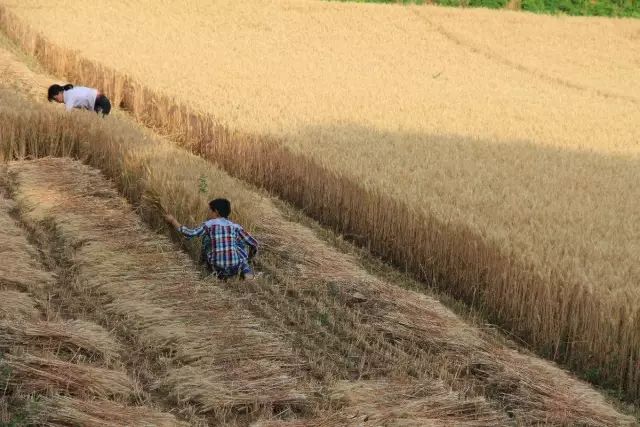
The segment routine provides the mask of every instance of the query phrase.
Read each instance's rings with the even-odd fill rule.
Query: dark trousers
[[[95,113],[102,114],[102,116],[105,116],[109,114],[111,109],[111,104],[108,98],[101,94],[96,97],[96,99],[94,109]]]
[[[229,279],[237,277],[244,278],[245,274],[252,273],[251,267],[245,262],[238,265],[238,266],[226,268],[221,268],[210,264],[207,255],[205,247],[203,246],[200,259],[201,264],[205,267],[207,272],[210,274],[215,274],[217,279],[225,281]]]

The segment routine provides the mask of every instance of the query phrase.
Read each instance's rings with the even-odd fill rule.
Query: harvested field
[[[77,291],[99,298],[105,313],[120,322],[133,336],[134,344],[148,353],[148,359],[179,353],[186,357],[169,357],[164,374],[160,373],[155,386],[175,402],[196,405],[200,413],[212,413],[221,421],[234,419],[237,410],[254,412],[265,406],[305,405],[305,386],[298,382],[298,370],[303,366],[276,337],[260,329],[258,322],[232,304],[219,287],[206,286],[198,277],[186,255],[176,251],[166,239],[160,239],[147,231],[128,206],[96,172],[66,160],[47,160],[36,162],[10,165],[9,171],[15,181],[16,198],[25,221],[35,227],[51,226],[65,256],[76,264]],[[229,352],[243,356],[234,358],[222,356]],[[201,352],[201,358],[189,350],[195,347]]]
[[[12,263],[0,263],[0,291],[6,292],[5,297],[11,298],[23,307],[30,305],[28,301],[19,301],[15,299],[18,295],[10,292],[11,290],[37,292],[40,287],[52,280],[51,275],[41,269],[37,260],[37,252],[28,242],[25,235],[10,214],[15,208],[15,204],[0,193],[0,226],[2,242],[0,246],[0,259],[11,259]],[[2,179],[0,170],[0,184]],[[13,305],[6,305],[7,309]]]
[[[23,292],[10,290],[6,290],[4,291],[0,291],[0,300],[2,303],[0,306],[0,319],[10,319],[10,320],[23,318],[36,320],[41,316],[40,312],[36,307],[36,302],[27,294]]]
[[[0,321],[0,349],[9,349],[21,346],[37,348],[53,353],[65,352],[75,358],[81,358],[91,360],[99,360],[107,365],[119,358],[119,354],[122,350],[120,343],[114,339],[108,331],[94,323],[81,320],[53,321],[36,321],[20,323]]]
[[[94,400],[88,401],[59,396],[52,398],[44,399],[40,404],[41,411],[29,417],[28,421],[35,424],[50,427],[73,425],[104,427],[128,427],[132,426],[177,427],[188,425],[184,423],[178,423],[172,415],[154,411],[144,407],[132,407],[105,400]]]
[[[9,354],[4,356],[1,365],[2,369],[10,372],[6,384],[15,388],[18,393],[31,394],[45,394],[57,390],[62,390],[75,396],[86,397],[90,396],[101,397],[112,397],[129,398],[133,393],[133,385],[125,373],[117,371],[98,368],[87,365],[67,362],[51,357],[40,357],[28,354],[14,355]]]
[[[96,6],[73,0],[4,3],[18,18],[2,14],[4,30],[59,77],[100,87],[133,113],[136,118],[190,145],[238,176],[265,187],[390,260],[479,307],[541,354],[566,363],[597,381],[637,398],[640,388],[640,295],[637,291],[638,215],[636,182],[640,176],[637,146],[640,97],[636,84],[638,21],[555,17],[492,11],[325,3],[298,0],[212,4],[196,0],[147,4],[124,0]],[[67,13],[84,17],[64,26],[53,25]]]
[[[46,303],[38,304],[32,295],[15,290],[0,290],[0,409],[0,425],[19,425],[32,424],[52,426],[81,425],[115,425],[112,420],[121,417],[118,412],[129,415],[128,421],[119,425],[158,425],[155,420],[163,420],[165,425],[179,425],[174,416],[143,406],[132,406],[107,400],[95,401],[96,397],[126,401],[138,394],[138,385],[122,368],[120,357],[121,345],[108,331],[94,323],[84,320],[65,320],[55,306],[56,285],[61,279],[45,271],[45,266],[39,262],[38,251],[27,240],[29,233],[13,218],[19,216],[16,207],[5,190],[8,185],[3,164],[0,192],[0,241],[11,245],[12,253],[0,259],[0,283],[4,287],[23,289],[40,296],[48,295]],[[19,273],[13,263],[22,268]],[[47,311],[41,313],[39,306]]]
[[[481,401],[461,401],[457,396],[443,390],[438,384],[420,383],[406,383],[390,381],[360,381],[338,383],[329,398],[341,409],[332,414],[325,414],[313,420],[288,422],[276,421],[267,421],[255,423],[252,427],[318,427],[376,425],[428,427],[455,425],[462,426],[495,425],[498,421],[491,413],[486,411]]]
[[[155,355],[160,348],[165,364],[149,372],[157,381],[144,380],[145,385],[157,385],[151,396],[167,398],[186,415],[190,408],[207,419],[232,420],[227,400],[188,386],[193,379],[213,391],[225,386],[224,393],[241,403],[244,390],[231,388],[218,364],[242,354],[253,360],[290,360],[280,369],[298,373],[303,390],[316,388],[320,393],[309,394],[301,409],[299,400],[292,404],[297,411],[269,412],[267,403],[254,417],[299,423],[339,416],[342,410],[326,399],[339,381],[385,380],[400,387],[418,378],[432,390],[438,390],[420,411],[433,414],[441,406],[442,426],[452,419],[464,419],[464,408],[474,407],[478,425],[545,424],[625,425],[633,421],[619,413],[596,392],[551,364],[506,348],[456,317],[433,298],[395,286],[364,271],[353,256],[339,252],[302,225],[287,220],[271,200],[192,155],[120,119],[98,120],[91,114],[64,115],[0,91],[0,114],[3,158],[66,153],[101,168],[130,200],[138,203],[138,211],[150,224],[158,224],[158,204],[178,213],[181,220],[193,223],[203,216],[206,197],[198,190],[201,182],[233,195],[235,218],[253,230],[263,244],[262,267],[267,276],[255,283],[221,288],[192,277],[190,262],[163,239],[150,233],[128,206],[97,172],[67,160],[48,159],[10,164],[11,184],[23,221],[55,236],[60,256],[77,262],[76,292],[95,296],[102,321],[117,323],[143,355]],[[382,420],[401,420],[404,414],[379,413]],[[243,311],[236,330],[227,321]],[[248,337],[247,345],[260,339],[261,346],[245,346],[237,337]],[[211,331],[216,340],[205,340],[202,330]],[[23,110],[30,110],[29,121],[21,120]],[[445,407],[461,409],[448,414]],[[132,233],[140,237],[132,243]]]

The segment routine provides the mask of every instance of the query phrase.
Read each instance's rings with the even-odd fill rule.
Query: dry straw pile
[[[120,343],[105,329],[90,321],[63,319],[53,306],[51,295],[59,295],[55,286],[59,279],[46,272],[38,260],[35,248],[27,242],[27,231],[16,222],[16,206],[4,193],[5,175],[3,170],[0,177],[4,183],[0,191],[0,241],[12,249],[11,256],[0,257],[0,389],[0,425],[27,425],[60,426],[77,425],[118,426],[147,425],[180,426],[173,415],[160,412],[148,406],[129,406],[124,402],[140,397],[137,393],[139,386],[122,368]]]
[[[23,323],[7,322],[0,321],[0,348],[10,348],[23,345],[45,349],[51,352],[66,353],[78,358],[82,355],[85,360],[98,360],[108,365],[119,358],[119,354],[122,350],[122,346],[103,328],[94,323],[76,319],[56,322],[46,321],[35,321]]]
[[[637,44],[640,31],[638,21],[550,17],[489,11],[345,4],[289,0],[276,3],[253,1],[222,5],[194,0],[179,3],[119,1],[98,5],[72,0],[29,0],[0,6],[3,31],[52,72],[71,81],[99,87],[140,120],[188,144],[238,177],[262,186],[305,209],[310,215],[347,233],[376,253],[482,308],[541,354],[561,361],[634,398],[640,393],[640,298],[638,291],[638,195],[638,154],[640,99],[637,83]],[[64,25],[58,25],[70,15],[77,17]]]
[[[189,424],[177,422],[173,415],[156,411],[143,406],[128,406],[105,400],[81,400],[69,397],[57,396],[44,399],[38,404],[39,412],[29,417],[28,421],[34,424],[49,427],[56,427],[73,425],[103,427],[124,427],[137,426],[144,427],[148,426],[161,427],[185,427]]]
[[[480,401],[474,400],[461,401],[458,396],[445,390],[437,383],[424,383],[412,381],[402,382],[381,380],[375,381],[342,382],[335,385],[330,398],[339,409],[329,414],[323,414],[312,420],[301,420],[285,422],[273,420],[254,423],[251,427],[331,427],[344,426],[355,427],[369,424],[377,426],[431,427],[452,425],[459,426],[491,426],[506,421],[497,419]]]
[[[176,250],[168,239],[156,236],[143,226],[137,216],[98,172],[67,159],[46,159],[41,161],[10,164],[9,170],[15,190],[15,197],[24,221],[32,226],[46,229],[51,227],[64,257],[74,262],[75,284],[78,292],[96,299],[112,323],[118,321],[127,332],[135,347],[143,351],[149,363],[165,358],[165,366],[156,368],[155,388],[177,406],[194,405],[199,413],[209,414],[218,422],[233,421],[237,413],[259,413],[262,408],[302,407],[306,401],[306,387],[298,378],[302,365],[282,341],[262,328],[255,318],[234,305],[222,289],[202,282],[186,254]]]
[[[0,276],[2,280],[0,287],[0,291],[23,291],[36,292],[45,284],[52,280],[51,275],[43,271],[37,261],[37,253],[27,240],[25,235],[15,222],[11,215],[16,205],[3,195],[1,188],[2,178],[2,167],[0,163],[0,230],[3,230],[3,239],[0,248],[0,259],[6,260],[11,258],[12,262],[0,262]],[[12,306],[3,304],[1,310]],[[29,307],[28,303],[18,305]],[[5,297],[12,298],[8,292]],[[17,295],[13,300],[18,302]]]
[[[271,278],[253,285],[220,288],[201,287],[188,271],[190,263],[164,240],[146,232],[129,207],[97,173],[67,161],[44,160],[34,164],[11,165],[17,201],[26,223],[54,225],[64,252],[78,263],[78,291],[98,296],[107,316],[124,321],[125,330],[153,356],[155,351],[175,351],[177,365],[166,365],[157,384],[178,406],[194,405],[201,411],[229,415],[223,409],[236,404],[246,405],[255,386],[260,389],[254,396],[299,408],[300,398],[289,375],[300,371],[297,360],[303,360],[322,387],[331,392],[336,379],[374,379],[398,382],[399,387],[416,377],[439,392],[433,394],[432,412],[451,401],[437,399],[453,387],[457,408],[443,419],[464,417],[464,408],[473,407],[481,425],[507,425],[511,416],[519,423],[610,425],[630,423],[591,389],[550,364],[510,350],[484,337],[480,331],[463,323],[434,299],[390,285],[366,273],[350,258],[321,241],[310,229],[285,219],[273,203],[204,160],[140,130],[122,119],[99,120],[92,114],[68,114],[21,100],[9,93],[0,93],[1,152],[5,159],[51,155],[77,157],[100,168],[131,201],[139,202],[139,213],[152,223],[159,221],[158,203],[179,214],[181,220],[193,223],[204,216],[207,197],[198,189],[203,181],[217,193],[233,197],[236,219],[253,229],[264,244],[263,267]],[[238,319],[239,305],[251,309],[293,342],[301,357],[292,357],[284,345],[248,316]],[[322,398],[308,400],[312,417],[339,416],[341,410],[328,409]],[[228,364],[240,354],[247,355],[246,366],[259,362],[264,372]],[[390,419],[387,409],[371,416]],[[216,338],[212,343],[204,337],[205,331]]]

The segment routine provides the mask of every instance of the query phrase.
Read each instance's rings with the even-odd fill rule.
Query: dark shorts
[[[95,113],[102,114],[102,116],[105,116],[109,114],[111,109],[111,104],[108,98],[101,94],[96,97],[96,99],[94,109]]]
[[[252,269],[247,260],[243,260],[236,266],[223,268],[210,264],[209,259],[210,238],[206,233],[203,237],[200,255],[200,263],[205,266],[206,270],[210,273],[215,274],[216,277],[221,280],[225,280],[239,276],[243,279],[246,274],[251,274],[253,273]]]
[[[205,257],[202,257],[202,261],[208,272],[214,274],[217,278],[221,280],[225,280],[239,276],[243,279],[246,274],[252,274],[253,270],[247,261],[242,261],[239,265],[232,267],[222,268],[218,266],[212,266]]]
[[[240,264],[234,267],[225,268],[221,268],[216,266],[212,269],[217,278],[221,280],[225,280],[239,276],[243,279],[246,274],[251,274],[252,270],[247,262],[241,262]]]

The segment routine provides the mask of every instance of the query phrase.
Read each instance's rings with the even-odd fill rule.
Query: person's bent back
[[[64,103],[67,111],[71,111],[76,108],[93,111],[104,116],[109,114],[111,107],[110,100],[96,89],[81,86],[77,87],[69,84],[63,86],[55,84],[49,87],[48,92],[48,100],[60,103]]]

